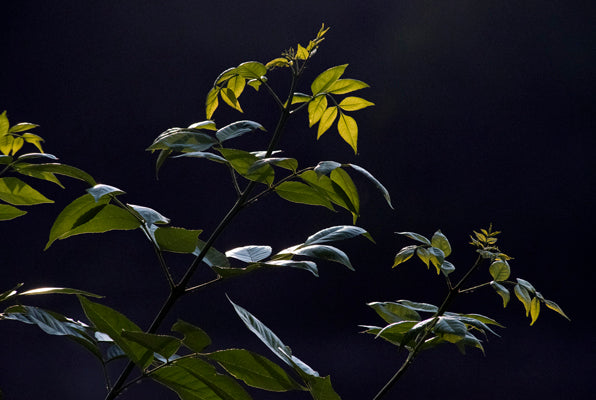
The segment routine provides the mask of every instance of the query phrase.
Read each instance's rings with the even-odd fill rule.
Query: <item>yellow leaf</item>
[[[233,91],[236,98],[238,98],[244,90],[246,82],[244,78],[239,76],[235,76],[231,78],[230,78],[227,83],[227,88],[232,90]]]
[[[329,129],[335,120],[337,116],[338,111],[336,106],[334,106],[326,109],[323,113],[320,119],[319,124],[317,135],[318,140],[322,135],[324,133]]]
[[[340,114],[337,127],[340,135],[343,139],[347,143],[352,147],[355,153],[357,152],[358,127],[355,119],[341,112]]]
[[[314,97],[312,101],[308,104],[309,122],[309,127],[311,127],[319,121],[327,107],[328,103],[327,99],[325,95]]]
[[[539,315],[540,311],[540,302],[538,298],[534,297],[531,302],[530,310],[531,318],[532,320],[530,325],[533,325],[537,319]]]
[[[217,109],[218,105],[218,96],[221,89],[218,87],[214,86],[209,92],[207,96],[206,103],[206,118],[209,119],[211,118],[215,110]]]
[[[291,65],[290,61],[285,58],[280,57],[272,60],[267,63],[266,66],[267,69],[272,69],[278,67],[288,67]]]
[[[221,97],[224,102],[228,104],[231,107],[241,112],[243,112],[243,111],[238,101],[236,96],[232,90],[228,88],[222,88],[220,92]]]
[[[9,155],[10,151],[11,152],[14,139],[12,135],[5,135],[0,137],[0,151],[5,155]]]
[[[309,51],[305,48],[299,44],[297,46],[297,51],[296,58],[301,60],[305,60],[308,59],[309,55]]]
[[[41,142],[45,140],[41,137],[37,135],[30,133],[25,133],[21,136],[25,141],[26,142],[34,145],[39,151],[39,152],[43,153],[43,150],[41,146]]]
[[[368,101],[362,98],[353,96],[350,96],[345,98],[339,103],[339,107],[343,110],[348,111],[354,111],[362,109],[374,105],[374,103]]]
[[[13,155],[17,153],[22,147],[24,143],[24,139],[21,137],[17,136],[16,138],[15,136],[12,145],[12,153]]]

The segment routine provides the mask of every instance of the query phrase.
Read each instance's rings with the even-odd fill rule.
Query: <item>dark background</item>
[[[361,130],[357,157],[335,132],[328,132],[317,142],[304,112],[291,121],[279,147],[306,166],[325,159],[360,164],[381,180],[390,191],[397,209],[392,212],[368,182],[357,179],[362,199],[362,217],[357,223],[372,233],[378,245],[357,238],[337,245],[348,252],[358,272],[351,272],[337,264],[320,264],[320,279],[299,270],[261,272],[182,299],[165,328],[179,317],[204,328],[214,338],[214,348],[245,347],[274,358],[236,317],[224,294],[254,313],[292,347],[294,353],[323,375],[331,374],[335,389],[345,399],[370,399],[396,370],[403,358],[391,345],[358,333],[358,325],[382,323],[365,302],[402,299],[438,303],[446,293],[443,282],[416,260],[392,271],[394,253],[410,242],[394,235],[394,231],[414,231],[429,236],[439,227],[449,237],[455,253],[449,258],[462,271],[474,261],[474,250],[467,244],[469,232],[492,223],[502,232],[501,249],[513,257],[513,275],[531,281],[547,298],[557,301],[572,319],[572,323],[545,309],[532,328],[516,298],[504,311],[500,298],[490,291],[472,294],[455,302],[454,311],[488,314],[508,327],[485,343],[486,357],[474,350],[462,357],[453,346],[424,353],[387,398],[571,399],[587,396],[593,377],[594,180],[595,7],[592,1],[307,1],[298,2],[250,1],[85,1],[7,1],[1,6],[0,45],[0,111],[6,109],[12,123],[27,121],[42,125],[33,132],[46,138],[45,150],[91,173],[98,181],[126,190],[125,201],[154,208],[172,219],[173,225],[205,229],[204,239],[233,202],[233,192],[221,167],[203,160],[173,160],[166,163],[158,182],[154,177],[154,157],[144,150],[162,130],[204,120],[204,98],[217,74],[249,59],[266,62],[300,41],[304,46],[324,22],[332,28],[302,82],[304,92],[316,75],[331,66],[349,62],[345,77],[361,79],[372,86],[359,94],[377,105],[354,114]],[[0,225],[2,291],[24,281],[28,289],[40,286],[74,287],[106,295],[104,301],[146,328],[168,292],[148,243],[139,231],[76,236],[42,251],[53,220],[65,205],[85,192],[83,183],[65,180],[67,190],[37,182],[37,187],[58,203],[31,208],[28,215]],[[93,357],[66,339],[47,336],[34,327],[4,321],[0,330],[0,385],[7,399],[60,398],[103,399],[102,372]],[[301,241],[326,226],[352,223],[349,215],[268,198],[245,212],[216,244],[221,251],[248,244],[270,244],[276,251]],[[245,115],[222,109],[214,115],[219,127],[238,119],[253,119],[273,131],[275,106],[264,93],[246,92],[241,99]],[[31,299],[30,304],[50,308],[76,318],[84,318],[76,300],[66,295]],[[157,384],[147,383],[127,390],[122,399],[159,399],[176,397]],[[268,134],[255,134],[237,141],[251,150],[263,150]],[[306,394],[255,393],[257,399],[304,399]],[[283,89],[287,75],[277,70],[269,76],[274,86]],[[182,270],[189,261],[183,257],[172,258],[173,270]]]

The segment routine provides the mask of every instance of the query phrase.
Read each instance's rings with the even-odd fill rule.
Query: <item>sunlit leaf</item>
[[[503,301],[503,307],[506,307],[510,299],[510,293],[508,289],[502,285],[497,282],[493,281],[490,284],[497,293],[498,294],[502,297]]]
[[[265,65],[267,69],[271,69],[279,67],[288,67],[290,66],[290,62],[289,60],[285,58],[280,57],[274,59],[270,61]]]
[[[196,249],[198,237],[203,230],[192,230],[176,227],[171,227],[158,227],[153,234],[157,244],[162,251],[166,251],[178,253],[193,253]]]
[[[189,157],[194,158],[205,158],[211,161],[213,161],[221,163],[227,163],[226,159],[218,155],[209,152],[205,152],[197,151],[195,152],[190,152],[175,156],[173,158]]]
[[[325,91],[339,79],[344,72],[348,64],[343,65],[336,66],[328,69],[319,75],[316,78],[311,85],[311,89],[314,96]]]
[[[0,220],[4,221],[13,219],[26,214],[27,212],[19,209],[13,206],[5,204],[0,204]]]
[[[23,133],[21,137],[28,143],[33,144],[39,151],[43,153],[43,150],[41,144],[44,140],[44,139],[37,135],[30,133],[26,132],[28,133]]]
[[[222,88],[220,91],[220,95],[223,101],[233,108],[240,112],[244,112],[243,111],[237,98],[233,90],[232,90],[228,88]]]
[[[330,172],[330,179],[341,188],[347,197],[349,201],[350,210],[357,216],[359,215],[360,206],[360,202],[358,192],[356,187],[354,183],[347,172],[341,168],[337,168]]]
[[[53,160],[57,160],[59,159],[55,156],[51,154],[47,153],[28,153],[18,156],[16,162],[21,162],[27,160],[42,158],[45,158]]]
[[[291,104],[295,104],[308,102],[311,100],[312,96],[302,93],[296,92],[293,95],[292,99]]]
[[[369,88],[369,85],[362,81],[354,79],[339,79],[329,86],[327,90],[328,93],[337,94],[344,94],[348,93],[365,88]],[[349,112],[350,110],[345,109]],[[340,107],[342,106],[340,102]]]
[[[170,221],[170,219],[164,216],[155,210],[148,207],[135,205],[131,204],[126,205],[136,212],[137,216],[141,218],[147,226],[158,224],[168,224]]]
[[[256,246],[253,245],[241,247],[226,251],[225,255],[228,258],[234,258],[247,263],[258,262],[270,256],[272,252],[272,248],[269,246]]]
[[[211,246],[208,250],[206,254],[203,259],[203,263],[204,262],[211,267],[215,266],[224,267],[229,267],[230,265],[229,261],[224,254],[220,252]],[[206,243],[199,239],[197,242],[197,247],[193,253],[195,256],[199,256],[205,247]]]
[[[358,127],[355,119],[341,112],[340,112],[337,126],[339,133],[343,140],[351,146],[355,154],[357,154]]]
[[[263,165],[268,164],[280,167],[295,172],[298,167],[298,163],[296,159],[292,158],[271,157],[269,158],[264,158],[257,161],[249,168],[248,172],[250,173],[258,169]]]
[[[516,278],[517,283],[521,286],[525,288],[530,294],[535,294],[536,292],[536,290],[531,283],[527,281],[520,278]]]
[[[316,263],[309,261],[285,260],[271,260],[273,261],[268,261],[262,264],[270,266],[280,267],[278,266],[296,268],[306,270],[310,272],[318,278],[318,269]]]
[[[396,232],[397,234],[406,236],[412,239],[422,243],[424,244],[431,245],[431,241],[430,241],[425,237],[419,234],[412,232]]]
[[[509,264],[505,261],[497,260],[490,264],[489,271],[495,281],[504,281],[508,279],[510,275],[510,269]]]
[[[444,257],[448,257],[451,253],[452,249],[450,244],[446,236],[439,230],[437,230],[431,239],[431,245],[436,248],[438,248],[443,251],[444,255]]]
[[[353,96],[350,96],[345,98],[339,103],[339,107],[344,111],[355,111],[366,108],[370,106],[374,106],[375,104],[362,98]]]
[[[317,134],[317,139],[319,139],[332,125],[337,117],[338,111],[336,106],[332,106],[327,108],[323,113],[320,118]]]
[[[0,179],[0,199],[13,205],[33,205],[47,203],[53,203],[53,201],[47,198],[29,185],[15,177],[5,177]]]
[[[544,299],[544,302],[547,307],[548,308],[558,313],[570,321],[570,319],[563,311],[558,305],[558,304],[553,301]]]
[[[416,311],[434,313],[438,312],[439,308],[436,306],[431,304],[411,301],[409,300],[398,300],[397,303],[402,306],[410,309]]]
[[[335,392],[331,384],[331,380],[329,376],[325,377],[314,376],[310,376],[308,379],[308,384],[310,393],[314,400],[341,400],[340,396]]]
[[[429,267],[431,258],[431,254],[428,248],[422,247],[417,247],[416,253],[419,258],[424,262],[427,267]]]
[[[309,127],[311,127],[319,121],[327,108],[328,103],[327,99],[325,95],[321,95],[313,98],[308,105],[309,123]]]
[[[250,168],[255,162],[259,160],[256,156],[248,152],[240,150],[224,148],[219,148],[218,150],[222,155],[238,173],[247,179],[271,185],[273,182],[275,173],[273,169],[270,165],[266,164],[255,170],[250,171]]]
[[[125,192],[113,186],[108,185],[104,184],[98,184],[90,188],[86,189],[87,193],[92,195],[96,202],[100,200],[102,197],[110,195],[115,196],[125,194]]]
[[[514,287],[514,291],[516,295],[516,297],[523,303],[526,313],[527,317],[529,313],[531,308],[531,304],[532,300],[529,293],[526,288],[520,285],[521,284],[516,284]]]
[[[22,147],[24,144],[25,143],[23,138],[21,137],[15,137],[12,144],[12,151],[11,149],[12,154],[16,154]]]
[[[323,229],[308,237],[304,244],[305,245],[318,244],[342,240],[351,238],[362,235],[374,242],[368,232],[362,228],[356,226],[343,225],[339,226],[335,226]]]
[[[77,179],[81,180],[92,186],[96,185],[95,179],[90,175],[84,171],[78,168],[63,164],[57,163],[44,163],[42,164],[30,164],[26,166],[18,168],[20,173],[39,172],[44,172],[56,174],[66,176]]]
[[[246,79],[240,76],[236,76],[231,78],[227,81],[227,88],[231,90],[234,94],[237,99],[240,96],[244,89],[246,85]]]
[[[24,123],[18,123],[12,126],[8,131],[10,133],[14,133],[23,132],[37,127],[40,126],[36,124],[23,122]]]
[[[275,189],[275,192],[284,199],[295,203],[299,203],[311,205],[320,205],[332,210],[334,209],[328,198],[324,197],[320,192],[305,184],[300,182],[291,181],[281,182]]]
[[[540,300],[536,297],[534,297],[531,302],[530,306],[531,324],[529,325],[533,325],[536,321],[539,315],[540,311]]]
[[[407,246],[403,248],[396,254],[392,268],[397,266],[402,263],[410,259],[414,254],[418,246],[414,245],[410,245],[412,246]]]
[[[0,115],[0,137],[5,135],[8,133],[9,129],[9,121],[7,116],[7,112],[5,109]]]
[[[236,72],[242,77],[246,79],[261,79],[267,72],[267,67],[260,62],[252,61],[248,61],[250,62],[245,62],[241,64],[236,68]]]
[[[189,349],[194,352],[200,353],[207,347],[211,344],[211,340],[207,334],[200,328],[189,323],[179,319],[172,327],[172,331],[180,333],[184,335],[182,342]]]
[[[254,131],[258,129],[264,131],[266,130],[262,125],[254,121],[242,120],[230,124],[218,130],[216,134],[217,139],[221,142],[234,138],[238,137],[246,133]]]
[[[136,343],[151,351],[160,355],[166,359],[170,359],[178,350],[181,344],[181,340],[173,336],[152,334],[138,331],[127,331],[125,330],[121,332],[121,336],[126,339]]]
[[[292,254],[297,255],[322,259],[335,262],[342,264],[351,270],[355,270],[351,264],[347,255],[342,251],[332,246],[315,244],[316,245],[312,245],[302,246],[292,251]]]
[[[213,87],[208,93],[205,104],[206,114],[206,119],[210,119],[217,108],[219,103],[218,98],[220,92],[220,88],[218,87]]]
[[[372,302],[367,304],[369,306],[374,309],[377,314],[387,322],[392,323],[404,321],[420,321],[421,317],[419,313],[412,308],[405,305],[394,302]]]
[[[318,175],[329,175],[333,170],[342,166],[342,164],[334,161],[322,161],[317,164],[317,165],[314,169],[314,170],[317,174]]]
[[[25,291],[26,292],[19,293],[19,295],[24,296],[36,295],[55,294],[71,294],[97,298],[101,298],[104,296],[97,295],[89,292],[76,289],[69,288],[49,287],[41,287],[43,288],[38,288]]]
[[[352,168],[363,175],[379,189],[391,209],[394,209],[391,203],[391,199],[388,191],[372,174],[365,169],[357,165],[353,164],[347,164]]]
[[[0,150],[4,155],[8,155],[11,153],[14,140],[13,136],[9,134],[2,136],[0,136]]]
[[[147,150],[170,150],[182,152],[205,151],[212,147],[213,145],[218,143],[218,140],[210,134],[199,129],[179,128],[170,128],[158,136]]]
[[[467,329],[464,323],[459,320],[455,318],[441,316],[438,320],[433,328],[433,332],[438,335],[443,339],[451,343],[456,343],[460,341],[465,338],[467,333]]]

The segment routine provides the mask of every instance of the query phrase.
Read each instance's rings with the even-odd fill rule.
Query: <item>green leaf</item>
[[[51,154],[47,153],[28,153],[20,155],[17,159],[16,162],[20,162],[19,163],[23,161],[32,159],[45,158],[53,160],[57,160],[59,159],[55,156]]]
[[[441,230],[437,230],[434,234],[431,240],[431,245],[434,247],[439,249],[443,251],[444,255],[444,257],[448,257],[451,253],[452,249],[450,244],[446,236],[442,234]]]
[[[318,176],[324,175],[328,175],[334,170],[342,166],[342,164],[334,161],[322,161],[317,164],[317,165],[314,169],[314,170]]]
[[[447,276],[454,271],[455,271],[455,266],[451,263],[450,262],[445,260],[439,267],[441,271],[446,276]]]
[[[10,126],[6,110],[0,114],[0,137],[6,135],[9,131],[9,126]]]
[[[414,240],[427,245],[431,245],[431,242],[425,237],[419,234],[412,232],[396,232],[397,234],[406,236]]]
[[[328,103],[327,99],[325,95],[315,96],[308,104],[309,124],[309,128],[316,124],[320,120],[324,113],[327,108]]]
[[[358,172],[362,174],[374,184],[381,192],[383,196],[387,202],[390,208],[393,209],[389,193],[385,187],[370,173],[365,169],[357,165],[353,164],[347,164],[352,168]]]
[[[438,312],[439,308],[436,306],[431,304],[425,303],[415,302],[407,300],[398,300],[398,304],[405,307],[415,311],[434,313]]]
[[[0,155],[0,164],[2,164],[4,165],[12,163],[13,159],[13,157],[6,155]]]
[[[428,268],[431,257],[431,254],[428,248],[422,247],[418,247],[416,251],[417,256],[425,263]]]
[[[411,258],[414,254],[418,246],[414,245],[410,245],[412,246],[407,246],[403,248],[396,254],[392,268],[397,266],[402,263],[403,263]]]
[[[142,332],[140,328],[125,316],[117,311],[107,306],[92,302],[83,296],[79,296],[79,300],[87,317],[99,331],[105,333],[111,337],[114,341],[126,354],[130,359],[142,369],[150,365],[153,359],[153,352],[135,342],[127,339],[122,336],[122,331],[131,331]]]
[[[217,149],[222,155],[238,173],[247,179],[271,185],[273,182],[275,173],[273,169],[270,165],[266,164],[256,170],[250,171],[250,167],[260,158],[246,151],[223,148]]]
[[[568,320],[571,321],[570,319],[557,304],[553,301],[545,299],[544,302],[547,307],[548,308],[558,313],[564,317]]]
[[[15,133],[22,132],[39,127],[39,125],[31,123],[18,123],[14,125],[8,130],[8,133]]]
[[[318,75],[311,85],[311,89],[314,96],[325,91],[329,89],[343,74],[348,64],[336,66],[328,69],[319,75]]]
[[[509,264],[505,261],[500,260],[496,260],[489,266],[489,271],[491,275],[495,281],[504,281],[508,279],[510,275],[510,269]]]
[[[230,124],[218,130],[216,134],[217,139],[221,142],[244,135],[246,133],[254,131],[258,129],[264,131],[265,131],[265,128],[257,122],[246,120],[242,120]]]
[[[44,172],[49,173],[62,175],[81,180],[92,186],[96,185],[96,182],[93,177],[84,171],[78,168],[63,164],[57,163],[45,163],[43,164],[30,164],[19,168],[19,173],[29,173],[33,172],[40,173]]]
[[[295,381],[279,366],[261,355],[242,349],[227,349],[206,355],[211,359],[216,361],[229,373],[237,379],[241,380],[250,386],[265,390],[280,392],[292,390],[305,390]]]
[[[327,92],[333,94],[344,94],[369,87],[369,85],[362,81],[354,79],[339,79],[329,86]],[[341,108],[341,102],[340,105]]]
[[[540,311],[540,301],[538,297],[534,297],[531,302],[530,306],[531,324],[529,325],[533,325],[536,321],[539,315]]]
[[[291,64],[289,60],[285,58],[280,57],[272,60],[267,63],[266,66],[267,69],[272,69],[278,67],[289,67]]]
[[[222,88],[220,91],[220,95],[222,99],[226,103],[231,107],[242,113],[243,113],[243,111],[237,98],[233,90],[232,90],[228,88]]]
[[[19,283],[13,288],[2,293],[0,293],[0,302],[4,301],[17,295],[17,290],[25,284],[23,283]],[[1,318],[1,312],[0,314],[0,320]]]
[[[503,301],[503,307],[505,308],[507,305],[510,299],[510,293],[508,289],[502,285],[495,281],[491,281],[493,282],[490,282],[491,287],[502,297]]]
[[[32,144],[43,154],[43,150],[41,144],[44,140],[44,139],[37,135],[33,134],[27,132],[27,133],[22,134],[21,138],[22,137],[25,141],[26,142]]]
[[[27,168],[31,165],[35,165],[32,164],[20,162],[13,165],[14,170],[19,173],[23,175],[29,176],[34,178],[48,181],[56,184],[62,188],[66,188],[60,181],[53,173],[33,170]]]
[[[435,267],[438,275],[441,271],[441,267],[444,262],[445,255],[444,255],[443,251],[435,247],[430,246],[428,250],[430,256],[430,260]]]
[[[14,137],[12,145],[12,154],[16,154],[22,147],[24,144],[24,139],[21,137]]]
[[[340,396],[335,392],[331,384],[330,376],[322,377],[317,376],[315,377],[308,377],[308,382],[309,390],[314,400],[341,400]]]
[[[58,216],[55,221],[51,229],[48,242],[45,247],[46,251],[55,240],[61,240],[71,236],[86,233],[101,233],[112,230],[129,230],[138,228],[141,224],[136,218],[127,211],[119,207],[108,204],[108,199],[103,198],[96,202],[92,195],[85,194],[66,206]]]
[[[87,193],[93,196],[96,202],[100,200],[102,197],[110,195],[115,196],[125,194],[125,192],[115,187],[108,185],[102,184],[98,184],[90,188],[86,189]]]
[[[227,163],[226,159],[218,155],[212,153],[206,152],[202,152],[199,151],[195,152],[190,152],[175,156],[173,158],[189,157],[196,158],[205,158],[211,161],[213,161],[221,163]]]
[[[187,322],[183,321],[179,319],[172,327],[172,331],[180,333],[184,335],[184,338],[182,339],[182,343],[193,352],[200,353],[207,347],[211,344],[211,339],[202,329]]]
[[[243,268],[213,266],[210,267],[214,272],[220,276],[225,279],[229,278],[236,277],[246,274],[261,268],[267,264],[265,263],[252,263]]]
[[[535,294],[536,292],[536,290],[531,283],[527,281],[520,278],[516,278],[517,283],[521,286],[525,288],[530,294]]]
[[[298,163],[296,159],[292,158],[271,157],[267,158],[260,159],[250,166],[248,172],[250,173],[258,169],[262,166],[266,164],[277,166],[286,169],[290,170],[295,173],[298,166]]]
[[[230,267],[229,261],[224,254],[220,252],[213,247],[210,247],[207,252],[203,259],[203,263],[204,262],[211,267],[215,266],[224,267]],[[197,247],[193,253],[195,256],[199,256],[206,244],[206,243],[199,239],[197,242]]]
[[[404,321],[420,321],[421,317],[419,313],[412,308],[405,305],[393,302],[372,302],[367,304],[369,306],[375,310],[379,316],[389,323],[394,323]]]
[[[529,313],[531,308],[531,301],[532,301],[529,293],[525,287],[517,283],[514,287],[514,291],[516,295],[516,297],[523,303],[526,313],[527,317]]]
[[[309,56],[309,51],[299,44],[297,46],[296,57],[297,59],[302,60],[307,60]]]
[[[362,235],[374,242],[374,241],[368,232],[362,228],[355,226],[342,225],[340,226],[335,226],[323,229],[308,237],[304,244],[305,245],[319,244],[347,239]]]
[[[291,202],[312,205],[318,205],[323,206],[333,211],[333,207],[328,198],[324,197],[320,192],[303,183],[294,181],[287,181],[281,183],[275,188],[275,192],[282,198]]]
[[[483,315],[475,314],[459,314],[459,316],[462,316],[468,318],[472,318],[484,323],[485,324],[490,325],[494,325],[499,327],[504,328],[504,326],[500,324],[495,320]]]
[[[331,171],[330,177],[333,183],[337,184],[345,194],[348,200],[348,208],[354,215],[354,223],[358,215],[359,217],[360,203],[358,192],[356,187],[353,181],[347,172],[341,168],[337,168]]]
[[[7,177],[3,178],[0,178],[0,199],[13,205],[33,205],[47,203],[53,203],[53,201],[47,198],[30,186],[18,178],[12,177]]]
[[[258,262],[270,256],[272,252],[272,248],[269,246],[256,246],[253,245],[236,248],[225,252],[226,258],[234,258],[247,263]]]
[[[8,155],[11,153],[14,140],[13,136],[9,134],[8,135],[0,136],[0,150],[4,155]]]
[[[339,133],[343,140],[351,146],[355,154],[357,154],[358,127],[355,119],[347,115],[342,112],[340,112],[337,126]]]
[[[352,96],[344,98],[339,104],[339,107],[344,111],[355,111],[366,108],[370,106],[374,106],[376,104],[359,97]]]
[[[315,244],[316,245],[309,245],[297,248],[292,250],[291,254],[322,259],[335,262],[342,264],[354,272],[354,269],[349,260],[348,256],[342,251],[332,246]],[[279,253],[283,255],[283,251]]]
[[[154,231],[154,236],[157,244],[162,251],[166,251],[178,253],[193,253],[196,249],[198,237],[203,230],[188,230],[183,228],[173,227],[159,227]]]
[[[210,119],[217,108],[218,106],[218,96],[220,92],[220,88],[218,87],[213,87],[208,93],[206,99],[205,105],[206,111],[206,119]]]
[[[183,152],[205,151],[212,147],[214,144],[218,144],[218,140],[215,137],[201,129],[191,128],[170,128],[158,136],[147,150],[169,150]]]
[[[26,291],[18,294],[22,296],[34,295],[57,294],[71,294],[97,298],[101,298],[104,296],[97,295],[89,292],[76,289],[68,288],[46,287],[41,288],[37,288]]]
[[[160,355],[166,359],[170,359],[178,350],[181,344],[181,340],[173,336],[152,334],[138,331],[127,331],[125,330],[121,332],[121,336],[126,339],[136,343],[151,351]]]
[[[312,376],[318,376],[318,373],[299,359],[291,354],[290,348],[284,345],[282,341],[266,326],[253,315],[245,309],[234,303],[228,298],[238,315],[250,331],[254,333],[269,349],[283,361],[290,366],[294,368],[298,368],[301,373]]]
[[[260,62],[252,61],[248,61],[250,62],[245,62],[241,64],[236,68],[236,72],[242,77],[246,79],[256,79],[260,80],[262,76],[266,75],[267,71],[267,67]]]
[[[10,205],[2,204],[0,204],[0,220],[10,220],[26,214],[27,212],[19,209]]]
[[[226,85],[228,89],[232,90],[232,91],[237,99],[240,96],[244,89],[246,85],[246,79],[240,76],[234,76],[227,81],[227,85]]]
[[[271,260],[273,261],[268,261],[262,264],[268,266],[280,267],[279,266],[285,267],[289,267],[307,270],[317,277],[319,276],[317,266],[315,262],[309,261],[284,260]]]
[[[336,106],[332,106],[327,108],[320,117],[318,130],[317,133],[317,139],[319,139],[333,124],[338,114],[338,110]]]
[[[467,331],[466,325],[464,323],[457,319],[449,317],[441,316],[438,320],[433,328],[433,332],[439,336],[443,339],[451,343],[456,343],[460,341],[466,337]]]
[[[214,367],[208,363],[200,359],[194,358],[182,358],[175,361],[171,364],[155,370],[150,373],[150,377],[165,386],[176,392],[181,399],[186,400],[251,400],[250,395],[231,377],[217,373]]]

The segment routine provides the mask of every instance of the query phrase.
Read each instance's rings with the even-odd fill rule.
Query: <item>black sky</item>
[[[316,130],[307,128],[306,114],[293,119],[279,147],[306,166],[325,159],[358,164],[372,172],[390,191],[397,209],[390,211],[379,194],[361,180],[362,217],[358,223],[376,237],[376,246],[357,239],[343,244],[358,272],[353,273],[337,265],[320,265],[320,279],[301,271],[278,271],[251,276],[183,300],[173,315],[203,327],[215,340],[215,347],[245,347],[269,356],[267,349],[249,334],[225,299],[224,293],[265,321],[304,360],[323,375],[331,374],[336,390],[346,400],[371,398],[403,360],[389,345],[359,334],[357,325],[381,323],[365,302],[406,299],[436,303],[445,295],[441,281],[417,261],[391,271],[394,253],[409,242],[394,236],[394,231],[414,231],[428,235],[441,228],[454,246],[453,263],[463,270],[475,257],[466,235],[492,222],[502,232],[502,249],[512,257],[513,274],[531,281],[545,296],[558,302],[572,319],[571,323],[546,310],[532,328],[516,300],[504,311],[495,293],[475,294],[454,304],[455,311],[488,314],[508,326],[486,344],[487,356],[472,352],[463,357],[452,347],[424,354],[388,399],[407,398],[557,399],[584,398],[594,372],[593,304],[594,102],[596,51],[596,8],[590,1],[383,1],[221,2],[175,1],[9,1],[2,4],[0,35],[0,111],[7,109],[12,123],[27,121],[41,124],[36,133],[46,138],[45,150],[91,173],[97,180],[126,190],[126,202],[152,207],[173,220],[173,224],[212,231],[234,194],[218,167],[199,160],[168,161],[158,182],[154,179],[153,157],[143,150],[165,129],[204,120],[203,100],[215,77],[224,69],[252,59],[266,63],[288,47],[310,40],[323,22],[332,27],[303,81],[305,91],[310,80],[329,66],[350,63],[345,76],[363,80],[372,86],[361,95],[377,105],[355,114],[361,130],[357,157],[332,131],[315,142]],[[85,191],[80,182],[68,182],[66,191],[40,186],[57,204],[34,207],[26,217],[0,224],[1,290],[23,281],[29,286],[70,286],[106,295],[105,303],[125,313],[141,326],[147,326],[168,292],[147,243],[139,232],[114,232],[98,236],[82,236],[55,243],[47,252],[42,252],[52,221],[63,207]],[[72,342],[45,336],[35,328],[6,321],[0,328],[0,386],[7,399],[58,398],[103,399],[100,365]],[[269,244],[278,250],[299,242],[322,227],[351,223],[350,215],[290,204],[271,198],[248,210],[216,246],[222,250],[249,244]],[[257,120],[272,132],[274,125],[273,106],[263,94],[245,93],[243,115],[223,110],[214,116],[219,127],[238,119]],[[30,302],[79,318],[83,317],[75,298],[51,298]],[[122,398],[166,399],[167,390],[148,383],[130,389]],[[243,144],[264,147],[265,138],[252,137]],[[306,397],[257,393],[258,399]],[[269,78],[283,86],[285,75],[277,72]]]

